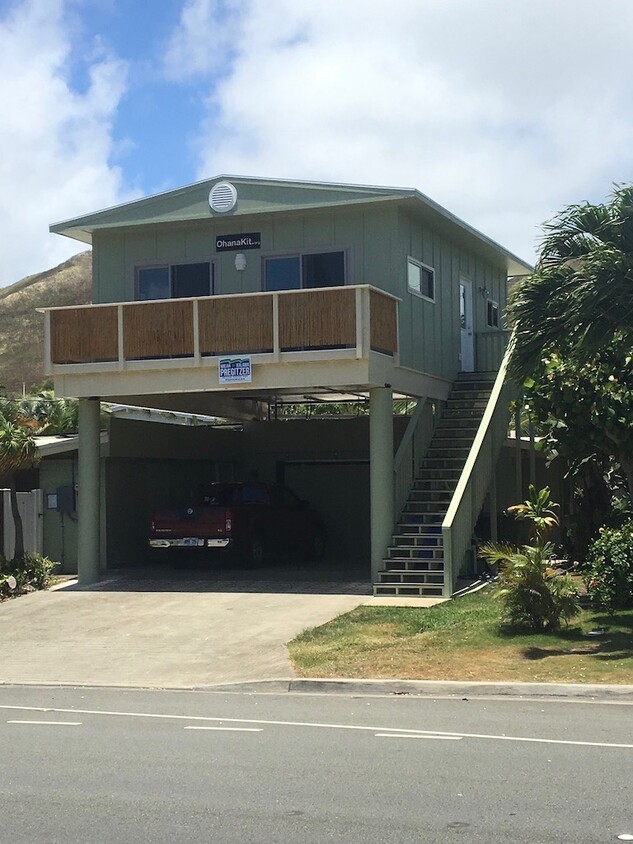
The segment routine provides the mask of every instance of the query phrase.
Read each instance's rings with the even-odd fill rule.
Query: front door
[[[468,280],[462,278],[460,282],[460,294],[459,298],[460,312],[460,349],[461,371],[466,372],[470,372],[474,371],[474,346],[473,313],[472,283]]]

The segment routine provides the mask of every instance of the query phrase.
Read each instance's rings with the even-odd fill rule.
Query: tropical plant
[[[15,541],[14,560],[20,560],[24,555],[24,540],[22,519],[18,507],[16,481],[16,473],[30,468],[38,462],[39,456],[31,428],[28,423],[14,406],[5,404],[2,409],[3,413],[11,413],[14,418],[8,418],[4,415],[0,415],[0,478],[5,478],[10,491],[10,498],[11,510],[15,528]]]
[[[554,570],[550,562],[554,548],[550,543],[540,543],[518,547],[504,543],[486,543],[479,548],[479,554],[492,565],[498,564],[500,573],[500,585],[495,594],[505,602],[506,620],[512,626],[525,627],[537,631],[554,631],[560,628],[562,621],[567,621],[580,611],[576,591],[569,575],[562,575]]]
[[[589,548],[583,574],[588,593],[592,601],[598,608],[611,612],[621,608],[633,606],[633,520],[629,520],[619,528],[602,528],[598,537]]]
[[[506,511],[518,520],[529,522],[529,541],[536,541],[545,542],[551,534],[553,529],[560,525],[560,519],[555,511],[560,506],[556,503],[551,501],[549,486],[538,490],[530,483],[528,490],[529,497],[523,503],[509,507]]]
[[[31,418],[37,423],[37,430],[39,434],[54,435],[65,435],[78,432],[78,402],[56,397],[53,390],[41,390],[38,394],[21,402],[20,406],[26,416]]]
[[[498,567],[500,584],[495,594],[505,601],[506,621],[513,626],[524,626],[536,631],[555,630],[579,612],[578,597],[571,578],[555,570],[551,564],[555,546],[546,540],[559,522],[556,511],[559,505],[551,501],[549,487],[537,490],[530,484],[528,500],[507,509],[516,519],[529,522],[530,544],[518,547],[506,542],[488,542],[481,545],[477,553],[487,561],[489,565]]]
[[[588,203],[569,206],[546,225],[535,273],[517,287],[508,308],[509,321],[515,332],[515,345],[510,366],[511,372],[521,380],[529,376],[550,348],[564,347],[576,362],[590,360],[595,352],[612,343],[630,348],[633,344],[633,185],[616,187],[608,203],[596,205]]]

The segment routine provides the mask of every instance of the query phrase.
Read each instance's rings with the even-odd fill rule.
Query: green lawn
[[[584,609],[568,627],[555,634],[534,634],[505,630],[501,624],[503,605],[486,590],[426,609],[362,606],[320,627],[305,631],[288,645],[297,675],[307,677],[343,677],[463,680],[490,680],[633,684],[633,610],[623,611],[614,617]],[[607,629],[601,638],[588,638],[585,633],[598,628]]]

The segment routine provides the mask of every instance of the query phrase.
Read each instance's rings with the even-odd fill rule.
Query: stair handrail
[[[478,472],[480,477],[487,478],[484,485],[487,489],[494,470],[493,439],[495,433],[494,422],[500,418],[497,413],[502,397],[507,391],[503,388],[509,386],[506,382],[508,367],[514,344],[514,332],[507,346],[473,442],[442,524],[445,574],[444,593],[445,597],[450,597],[463,560],[472,540],[472,532],[486,493],[481,496],[481,501],[473,499],[473,484]],[[506,430],[508,419],[504,419],[502,433]],[[488,467],[483,461],[488,457]],[[497,447],[500,451],[502,443]]]

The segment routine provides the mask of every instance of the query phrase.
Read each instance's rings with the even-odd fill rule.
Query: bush
[[[590,546],[587,556],[583,574],[588,593],[593,604],[598,608],[610,612],[614,612],[619,609],[633,606],[633,520],[629,520],[619,528],[601,528],[599,536]]]
[[[59,564],[36,552],[35,554],[25,554],[21,560],[11,563],[0,556],[0,596],[5,597],[22,594],[30,589],[37,590],[46,589],[50,582],[53,571]],[[14,587],[11,578],[15,580]]]
[[[580,611],[578,597],[571,578],[567,575],[561,575],[552,568],[549,561],[553,545],[538,543],[533,546],[523,546],[519,548],[501,543],[487,543],[479,551],[489,562],[498,564],[500,585],[495,594],[504,600],[506,612],[505,622],[514,627],[525,627],[538,632],[559,630],[562,622],[566,622]]]

